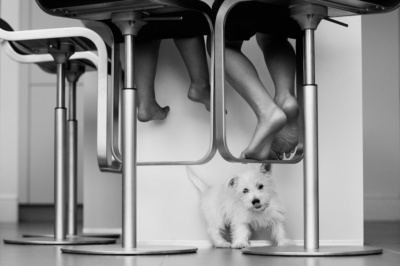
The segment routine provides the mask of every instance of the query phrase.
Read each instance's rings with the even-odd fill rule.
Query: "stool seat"
[[[71,37],[67,38],[50,38],[34,40],[12,41],[8,41],[14,53],[22,55],[48,55],[48,44],[53,42],[54,43],[68,43],[74,45],[76,52],[84,52],[95,51],[96,49],[95,45],[90,40],[83,37]],[[79,56],[83,58],[71,58],[68,63],[66,67],[68,69],[71,62],[80,66],[85,67],[86,71],[92,71],[96,70],[97,66],[97,62],[94,62],[95,55],[91,56],[87,54],[90,59],[84,58],[83,56]],[[53,60],[49,61],[39,60],[37,56],[37,61],[33,61],[32,63],[36,63],[42,70],[50,74],[57,74],[57,65]],[[7,31],[14,31],[12,27],[4,20],[0,18],[0,29]],[[111,67],[109,61],[107,69],[108,69],[108,74],[111,74]],[[112,54],[111,53],[111,48],[108,46],[106,46],[108,55]]]
[[[143,19],[147,23],[140,31],[136,41],[142,41],[183,37],[189,37],[201,35],[210,35],[210,28],[208,18],[213,19],[213,13],[207,4],[198,0],[185,1],[169,0],[137,0],[133,1],[113,0],[107,1],[103,0],[89,1],[62,1],[36,0],[39,6],[47,13],[51,15],[79,19],[102,22],[106,24],[111,30],[116,43],[123,43],[123,37],[119,30],[111,21],[111,15],[119,12],[140,11],[143,15]]]
[[[48,14],[55,16],[98,21],[110,20],[113,13],[124,12],[134,10],[139,10],[149,15],[149,16],[171,14],[178,12],[185,12],[190,11],[203,12],[210,16],[211,14],[210,9],[206,3],[198,0],[185,1],[179,0],[94,0],[96,1],[88,0],[59,1],[45,0],[36,0],[39,6]]]

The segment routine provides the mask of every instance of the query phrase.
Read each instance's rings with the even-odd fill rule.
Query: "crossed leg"
[[[257,33],[256,36],[257,42],[264,55],[265,61],[275,86],[275,94],[274,101],[286,115],[287,121],[286,125],[275,136],[271,148],[277,155],[282,160],[284,153],[288,158],[298,144],[298,121],[299,109],[297,100],[294,93],[294,86],[296,59],[294,51],[291,45],[286,38],[277,37],[259,33]]]
[[[286,115],[274,101],[262,83],[254,66],[251,62],[241,51],[242,41],[227,41],[225,51],[226,55],[225,59],[226,73],[227,80],[232,86],[244,99],[249,105],[254,112],[258,120],[256,128],[251,141],[247,148],[242,152],[241,157],[250,159],[263,160],[267,159],[271,156],[270,152],[271,146],[276,134],[286,125]]]

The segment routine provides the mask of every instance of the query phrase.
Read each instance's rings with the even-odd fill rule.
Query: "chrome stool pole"
[[[68,106],[69,112],[67,128],[68,128],[68,164],[67,187],[67,201],[68,210],[67,235],[74,236],[78,234],[77,225],[77,167],[78,169],[77,160],[78,155],[77,148],[78,144],[77,142],[78,138],[77,134],[78,128],[78,122],[76,119],[76,91],[77,83],[80,77],[85,71],[84,67],[74,63],[70,62],[69,68],[66,75],[69,86],[69,91],[68,93],[69,97]]]

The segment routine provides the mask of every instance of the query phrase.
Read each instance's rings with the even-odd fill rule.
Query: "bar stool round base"
[[[119,234],[115,234],[109,233],[111,234],[87,234],[71,235],[67,235],[67,237],[71,237],[71,238],[75,237],[84,238],[109,238],[116,239],[120,238],[121,235]],[[40,237],[40,238],[44,237],[49,238],[54,238],[54,235],[48,234],[23,234],[22,237],[27,238],[36,237]]]
[[[4,239],[4,243],[8,244],[31,245],[91,245],[110,244],[114,244],[116,241],[116,239],[104,238],[93,238],[77,237],[67,237],[64,239],[60,240],[50,237],[30,237],[26,238],[8,239]]]
[[[180,246],[158,246],[154,245],[139,246],[136,248],[125,248],[120,245],[101,245],[99,246],[71,247],[65,248],[61,248],[61,251],[65,253],[79,254],[94,255],[116,255],[114,256],[123,255],[127,256],[132,255],[165,255],[176,254],[193,253],[197,252],[198,247]]]
[[[302,246],[264,246],[262,247],[253,247],[242,249],[243,254],[259,255],[272,256],[281,256],[304,257],[318,257],[341,256],[351,256],[370,255],[381,254],[383,249],[374,247],[362,246],[324,246],[317,249],[306,249]]]

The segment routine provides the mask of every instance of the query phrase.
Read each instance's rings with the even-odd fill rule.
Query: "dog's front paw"
[[[217,248],[229,248],[231,247],[231,243],[226,241],[224,242],[215,243],[214,246]]]
[[[277,246],[294,246],[295,244],[293,240],[289,239],[281,239],[277,241]]]
[[[238,249],[250,247],[250,243],[247,241],[234,241],[236,242],[232,243],[231,248],[235,248]]]

